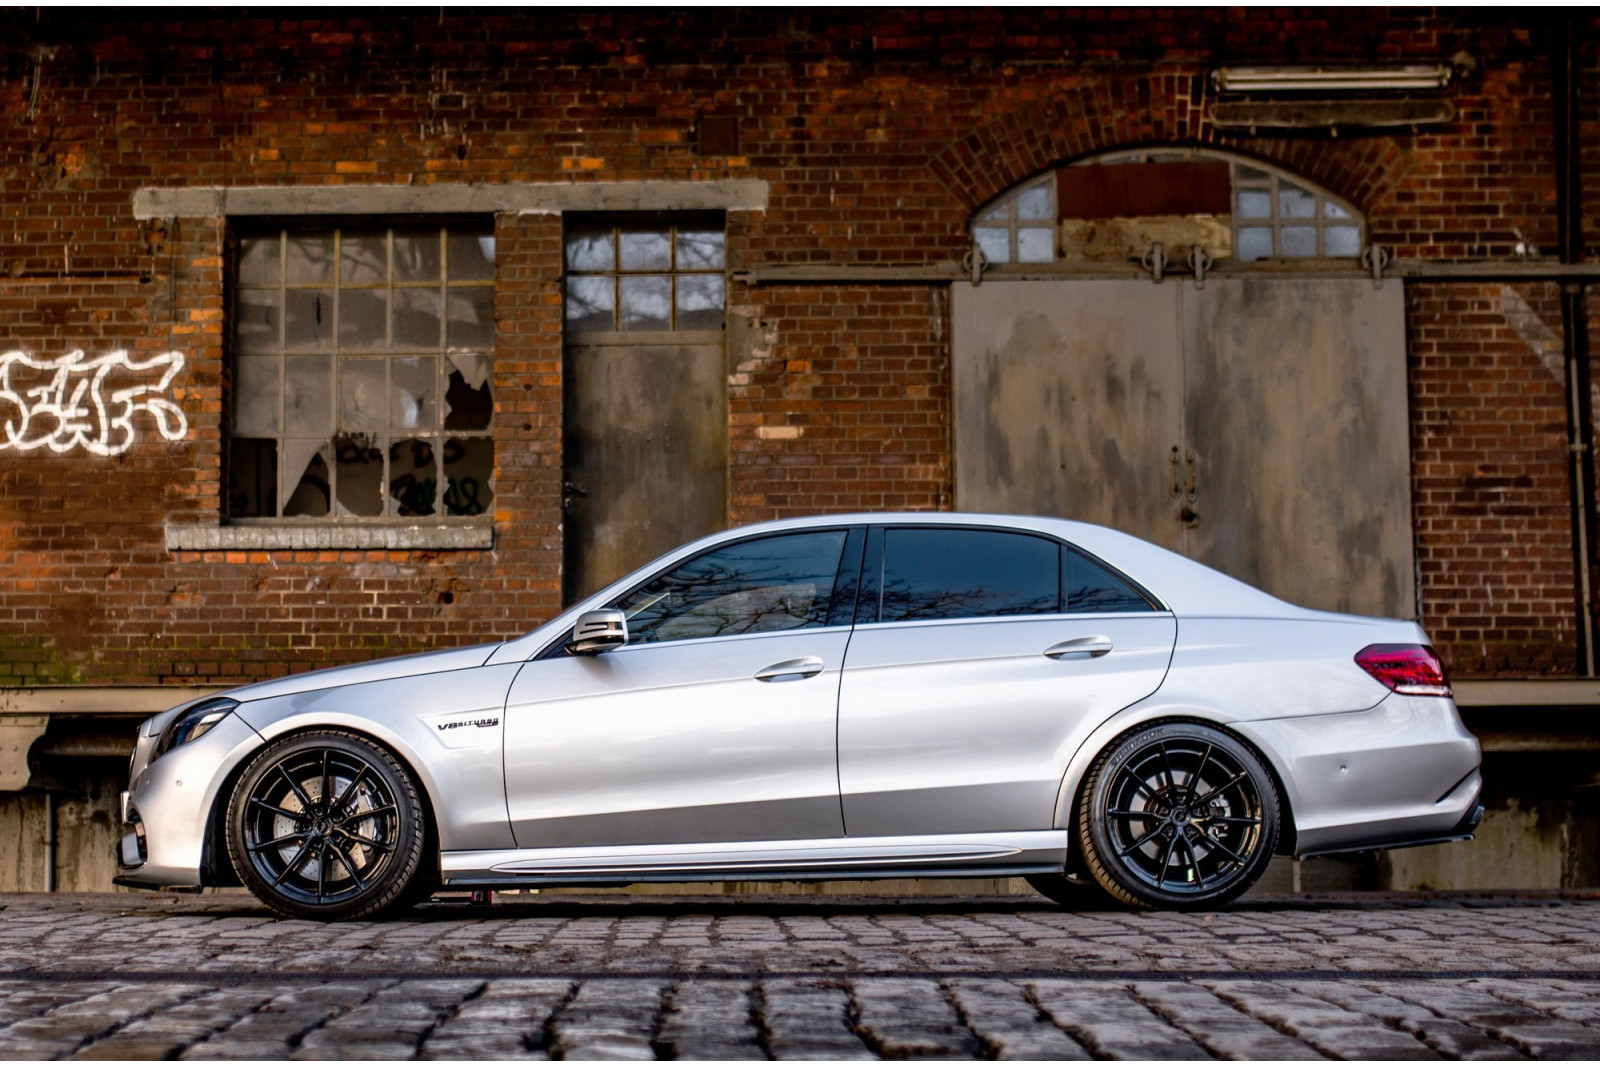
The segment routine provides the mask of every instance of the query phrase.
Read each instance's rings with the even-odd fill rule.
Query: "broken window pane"
[[[487,372],[488,358],[475,355],[452,354],[446,391],[444,428],[448,430],[475,430],[488,428],[494,412]],[[482,370],[470,365],[464,366],[465,359],[482,363]]]
[[[494,344],[494,290],[488,287],[449,288],[446,299],[448,309],[447,346],[451,349],[491,349]]]
[[[570,271],[607,271],[613,269],[615,263],[611,227],[597,224],[568,223],[565,241],[566,264]]]
[[[340,291],[339,328],[339,348],[346,350],[369,350],[383,348],[387,342],[388,294],[386,290],[345,290]]]
[[[1054,228],[1028,227],[1017,230],[1017,240],[1018,262],[1050,262],[1054,257]]]
[[[662,276],[624,276],[619,279],[621,330],[670,330],[670,277]]]
[[[495,248],[495,238],[491,235],[450,231],[447,240],[447,271],[450,278],[455,281],[491,280],[494,276]]]
[[[235,437],[230,443],[228,501],[228,515],[242,518],[271,517],[276,515],[277,463],[277,441],[272,438]]]
[[[979,227],[974,230],[975,240],[987,261],[991,263],[1005,263],[1010,262],[1009,230],[985,227]]]
[[[434,396],[437,388],[437,357],[432,357],[394,359],[390,364],[389,426],[411,428],[423,427],[432,429],[436,424]]]
[[[1273,257],[1273,230],[1269,227],[1240,227],[1237,231],[1237,241],[1236,256],[1242,261],[1247,261]]]
[[[282,471],[295,482],[280,481],[280,493],[285,498],[282,512],[284,516],[324,517],[329,514],[330,500],[329,466],[327,460],[328,444],[324,441],[287,440],[282,444],[284,449]],[[298,477],[293,474],[297,471],[301,472]]]
[[[1324,229],[1324,255],[1332,257],[1354,257],[1360,255],[1360,229],[1355,227],[1331,226]]]
[[[353,286],[381,284],[388,280],[388,240],[386,231],[346,231],[341,234],[340,281],[342,286]]]
[[[233,417],[233,433],[252,436],[274,435],[278,432],[279,410],[280,360],[275,357],[260,357],[242,356],[235,361],[232,385],[234,396]]]
[[[986,209],[977,217],[980,222],[999,222],[1004,223],[1009,217],[1009,211],[1011,202],[1009,198],[1004,198],[999,202]]]
[[[1051,186],[1047,183],[1040,183],[1022,191],[1016,198],[1016,214],[1018,219],[1029,220],[1052,220],[1054,212]]]
[[[445,441],[443,456],[446,487],[444,502],[446,514],[454,516],[474,516],[488,513],[493,497],[490,485],[494,458],[492,437],[475,438],[450,438]]]
[[[286,356],[284,412],[284,433],[290,435],[325,437],[333,430],[333,389],[331,357],[318,355]]]
[[[380,430],[386,426],[385,381],[385,359],[341,359],[340,364],[339,384],[340,400],[340,428],[344,430]]]
[[[620,233],[620,265],[622,270],[630,271],[649,270],[667,270],[671,268],[671,248],[666,231],[659,227],[624,227]]]
[[[237,268],[237,280],[244,285],[277,285],[279,281],[280,261],[280,238],[275,234],[269,237],[245,238],[240,241]]]
[[[440,300],[438,288],[400,289],[393,290],[392,344],[396,349],[420,349],[437,350],[440,345],[441,320],[439,309]]]
[[[245,290],[238,294],[235,304],[235,351],[241,353],[277,352],[279,344],[279,294],[277,290]]]
[[[723,327],[724,279],[719,275],[681,275],[677,280],[678,330],[719,330]]]
[[[1282,253],[1285,257],[1311,257],[1317,255],[1316,229],[1312,227],[1283,227],[1280,233]]]
[[[291,233],[286,236],[285,280],[289,285],[332,284],[333,280],[334,241],[331,233]]]
[[[565,314],[568,329],[575,332],[612,331],[616,329],[614,318],[614,306],[615,296],[613,279],[608,276],[596,277],[568,277],[567,283],[566,309]]]
[[[1323,214],[1326,218],[1335,219],[1348,219],[1352,216],[1339,206],[1331,202],[1324,202],[1323,207]]]
[[[676,267],[679,271],[721,269],[725,262],[725,234],[719,230],[690,231],[680,230],[677,234],[677,258]]]
[[[342,516],[378,516],[383,514],[383,499],[382,484],[384,464],[384,453],[375,446],[372,438],[365,435],[342,435],[334,439],[337,467],[336,498],[336,514]]]
[[[442,262],[441,241],[441,231],[436,227],[424,229],[395,230],[393,235],[394,245],[394,266],[393,281],[397,283],[436,281],[441,277]]]
[[[1239,189],[1237,193],[1237,214],[1243,218],[1251,218],[1270,219],[1272,214],[1271,193],[1266,189]]]
[[[333,294],[331,290],[288,290],[286,294],[285,348],[324,351],[331,349],[333,333]]]
[[[1241,164],[1235,164],[1235,181],[1264,182],[1270,181],[1271,177],[1269,173]]]
[[[394,442],[389,451],[389,496],[391,504],[391,514],[405,517],[434,515],[437,492],[437,475],[433,446],[430,441],[412,438]]]

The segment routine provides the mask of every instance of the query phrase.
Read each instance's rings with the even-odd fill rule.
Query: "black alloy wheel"
[[[241,880],[266,906],[285,916],[312,919],[355,919],[411,903],[415,895],[408,892],[419,880],[424,840],[424,819],[418,791],[406,770],[389,754],[359,736],[329,731],[291,737],[267,747],[251,762],[236,785],[229,805],[227,835],[229,855]]]
[[[1274,780],[1253,751],[1232,735],[1198,723],[1169,723],[1136,731],[1113,743],[1093,764],[1082,793],[1077,823],[1079,842],[1089,873],[1108,892],[1125,903],[1144,908],[1202,909],[1219,907],[1245,892],[1261,877],[1276,847],[1279,828],[1279,801]]]

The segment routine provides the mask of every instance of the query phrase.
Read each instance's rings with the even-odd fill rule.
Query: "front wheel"
[[[1077,832],[1084,862],[1094,880],[1116,898],[1135,907],[1192,910],[1220,907],[1245,892],[1261,877],[1277,845],[1280,806],[1274,780],[1253,751],[1233,736],[1199,723],[1175,723],[1155,726],[1126,735],[1099,756],[1087,776],[1078,811]]]
[[[336,920],[367,917],[409,903],[411,890],[419,885],[426,834],[421,799],[410,774],[390,754],[362,738],[344,732],[326,731],[290,737],[267,746],[247,767],[233,790],[227,816],[227,841],[230,858],[244,885],[274,912],[294,918]]]

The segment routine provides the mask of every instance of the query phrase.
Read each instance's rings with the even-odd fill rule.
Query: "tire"
[[[245,769],[231,795],[227,817],[227,853],[242,883],[272,911],[292,919],[357,920],[407,906],[424,883],[425,818],[418,788],[409,772],[389,753],[357,735],[339,731],[323,731],[289,737],[265,747]]]
[[[1025,879],[1033,889],[1062,908],[1071,911],[1085,911],[1102,910],[1113,903],[1100,886],[1092,881],[1071,877],[1063,873],[1028,875]]]
[[[1279,833],[1280,807],[1275,781],[1254,752],[1238,739],[1217,729],[1196,723],[1170,723],[1137,730],[1112,743],[1093,763],[1080,798],[1076,827],[1081,853],[1090,876],[1117,900],[1139,908],[1194,910],[1218,908],[1248,890],[1261,877],[1275,850]]]

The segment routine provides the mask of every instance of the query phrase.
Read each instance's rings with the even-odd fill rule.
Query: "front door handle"
[[[1075,660],[1101,657],[1112,651],[1113,644],[1110,638],[1103,636],[1089,636],[1062,641],[1044,650],[1043,655],[1049,658],[1060,660]]]
[[[775,663],[755,673],[754,678],[766,682],[786,681],[815,676],[823,671],[824,663],[819,657],[809,656]]]

